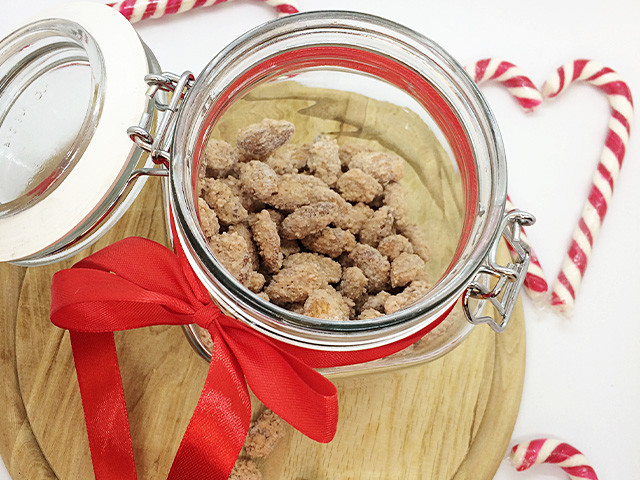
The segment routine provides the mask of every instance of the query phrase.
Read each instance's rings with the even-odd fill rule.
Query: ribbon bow
[[[57,326],[69,330],[85,417],[96,480],[116,479],[133,480],[136,476],[129,426],[113,332],[157,325],[185,325],[195,323],[209,331],[213,340],[212,358],[203,390],[174,460],[168,479],[173,480],[227,480],[243,444],[250,424],[251,408],[247,385],[265,405],[302,433],[319,442],[327,443],[334,437],[338,418],[337,392],[334,385],[313,369],[364,362],[392,354],[412,344],[437,325],[438,321],[405,339],[386,346],[355,352],[329,352],[305,349],[274,340],[221,313],[178,249],[178,254],[157,243],[143,238],[131,237],[120,241],[55,274],[52,283],[51,321]]]

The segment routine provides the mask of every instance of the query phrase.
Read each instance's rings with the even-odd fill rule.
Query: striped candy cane
[[[488,81],[495,81],[506,87],[508,91],[525,111],[532,111],[542,103],[542,96],[534,84],[518,67],[511,63],[503,60],[492,58],[486,58],[478,61],[471,65],[465,67],[466,72],[471,76],[478,85]]]
[[[490,81],[495,81],[506,87],[508,91],[525,111],[531,112],[542,103],[542,96],[534,84],[518,67],[511,63],[500,59],[487,58],[478,61],[471,65],[466,66],[465,69],[478,85]],[[523,228],[521,238],[529,247],[531,252],[531,259],[524,283],[525,289],[532,299],[538,299],[547,292],[548,286],[545,276],[538,258],[533,249]],[[506,207],[507,211],[516,209],[508,196]],[[508,246],[514,261],[517,256],[515,250]]]
[[[509,459],[517,471],[524,471],[536,465],[545,463],[557,465],[568,474],[570,479],[575,480],[598,480],[596,473],[585,457],[580,451],[568,444],[555,439],[538,439],[523,443],[513,447]]]
[[[581,218],[573,233],[572,240],[563,264],[562,269],[557,278],[553,290],[551,304],[561,311],[570,311],[574,304],[576,294],[584,275],[594,242],[606,213],[613,191],[614,182],[618,176],[624,157],[629,137],[633,113],[632,95],[626,82],[613,70],[597,62],[590,60],[575,60],[560,67],[545,83],[542,90],[544,98],[553,98],[566,90],[572,82],[583,81],[598,88],[606,94],[611,108],[611,112],[606,140],[592,183],[588,198],[584,206]]]
[[[206,7],[232,0],[122,0],[117,2],[107,4],[116,9],[132,23],[151,18],[159,18],[171,14],[182,13],[198,7]],[[283,16],[299,12],[296,0],[260,0],[273,7],[278,12],[279,16]]]

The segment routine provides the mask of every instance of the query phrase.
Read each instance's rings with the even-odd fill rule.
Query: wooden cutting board
[[[519,409],[524,373],[525,346],[523,315],[520,304],[507,331],[497,336],[487,327],[479,327],[456,350],[431,363],[390,373],[335,379],[340,395],[340,419],[336,439],[329,445],[318,445],[291,430],[260,466],[266,479],[432,479],[436,480],[491,479],[505,453]],[[80,480],[93,478],[87,439],[68,335],[50,324],[48,316],[50,278],[55,271],[69,266],[80,257],[51,266],[26,269],[0,264],[0,410],[0,453],[13,479],[45,479]],[[116,339],[131,426],[139,479],[164,479],[201,390],[208,365],[192,351],[179,327],[157,327],[116,334]],[[159,181],[152,179],[129,212],[90,252],[126,236],[141,235],[161,242],[165,241]],[[254,399],[254,414],[262,407]]]

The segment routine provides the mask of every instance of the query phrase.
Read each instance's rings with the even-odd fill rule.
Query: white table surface
[[[638,246],[640,190],[640,140],[634,131],[607,218],[597,241],[573,314],[567,319],[526,301],[527,363],[523,399],[512,443],[535,436],[556,436],[583,450],[602,480],[640,478],[640,309],[634,298],[640,294]],[[617,70],[629,83],[634,94],[640,99],[640,3],[631,0],[566,2],[545,0],[537,2],[489,1],[444,2],[360,0],[299,0],[302,11],[317,9],[347,9],[371,13],[397,21],[433,38],[463,64],[490,56],[501,57],[519,65],[539,86],[561,63],[578,58],[594,58]],[[538,222],[528,233],[551,280],[557,274],[574,226],[579,217],[604,140],[609,109],[605,97],[593,88],[579,85],[532,115],[524,115],[505,91],[496,85],[483,88],[501,128],[509,161],[509,191],[516,205],[537,215]],[[270,8],[257,1],[244,0],[159,20],[147,20],[136,27],[143,40],[152,48],[164,69],[178,73],[188,69],[198,73],[219,50],[239,34],[275,16]],[[5,36],[27,18],[59,0],[31,0],[27,2],[6,2],[0,24],[0,36]],[[521,474],[503,462],[495,478],[499,480],[568,478],[559,468],[544,466]],[[0,480],[10,479],[0,464]]]

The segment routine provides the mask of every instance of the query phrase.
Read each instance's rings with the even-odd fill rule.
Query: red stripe
[[[491,78],[492,79],[496,78],[500,76],[506,72],[511,68],[515,66],[511,63],[504,61],[502,61],[498,66],[495,71]]]
[[[592,467],[585,465],[581,466],[569,467],[561,467],[566,473],[573,476],[581,479],[590,480],[599,480],[595,472]]]
[[[613,191],[614,181],[611,175],[611,172],[606,168],[602,162],[600,162],[597,167],[597,171],[607,182],[610,186],[612,191]]]
[[[537,459],[539,454],[540,450],[546,441],[545,439],[535,439],[530,442],[528,447],[525,452],[523,459],[521,463],[517,468],[517,471],[522,471],[532,467]]]
[[[294,6],[287,4],[283,4],[274,7],[279,13],[288,14],[292,14],[299,13],[299,10],[294,7]]]
[[[165,10],[165,15],[174,14],[179,10],[182,4],[182,0],[168,0]]]
[[[559,77],[559,85],[556,91],[552,92],[549,96],[550,98],[557,96],[562,89],[565,83],[565,69],[561,67],[557,70],[557,73]]]
[[[586,224],[583,218],[581,218],[578,224],[580,229],[587,238],[588,241],[591,246],[593,246],[593,238],[592,234],[590,230]]]
[[[588,259],[586,254],[574,239],[571,244],[567,253],[569,257],[579,270],[582,277],[583,276],[587,265]]]
[[[534,85],[530,79],[525,76],[518,76],[499,82],[503,85],[508,88],[521,87],[526,87],[536,89]]]
[[[136,0],[124,0],[120,5],[119,7],[119,11],[127,20],[131,20],[133,13]]]
[[[585,81],[590,82],[591,82],[603,76],[604,75],[611,73],[615,73],[616,72],[612,69],[608,67],[603,67],[597,72],[591,76],[585,79]]]
[[[482,79],[491,60],[492,59],[481,59],[483,60],[479,60],[476,64],[475,75],[475,82],[480,82]]]
[[[196,1],[193,8],[196,8],[201,7],[205,4],[207,0],[196,0]]]
[[[548,285],[545,279],[535,275],[528,273],[525,278],[524,285],[530,290],[534,292],[543,293],[548,290]]]
[[[561,271],[557,277],[557,281],[567,289],[570,294],[572,298],[575,298],[575,292],[572,286],[568,280],[565,274]],[[560,302],[563,303],[565,302]]]
[[[533,99],[516,97],[516,99],[520,106],[525,109],[532,109],[541,104],[542,102],[538,99]]]
[[[551,303],[551,305],[555,306],[558,305],[563,305],[566,303],[562,300],[561,300],[559,296],[554,292],[552,292]]]
[[[628,133],[630,133],[630,125],[628,120],[623,114],[616,110],[612,109],[611,114],[611,116],[617,119],[625,128]]]
[[[620,81],[613,81],[597,87],[604,92],[609,95],[619,95],[623,96],[632,104],[632,96],[629,88],[627,84],[623,81],[619,80]]]
[[[541,264],[537,256],[533,250],[532,248],[531,251],[531,263],[532,263],[540,267],[541,267]]]
[[[609,130],[605,142],[605,147],[610,149],[617,159],[620,166],[621,167],[626,152],[626,148],[622,140],[617,133],[616,134],[613,130]]]
[[[149,18],[154,14],[157,8],[158,0],[149,0],[149,2],[142,17],[142,20]]]
[[[549,455],[545,463],[558,463],[562,462],[575,455],[579,455],[582,453],[570,444],[564,443],[559,443]]]
[[[573,76],[572,81],[576,80],[580,75],[584,69],[585,65],[590,61],[588,60],[583,59],[579,59],[574,61],[573,66]]]
[[[604,197],[598,188],[593,184],[588,199],[589,203],[594,207],[598,214],[600,218],[600,222],[603,221],[607,211],[608,205]]]

